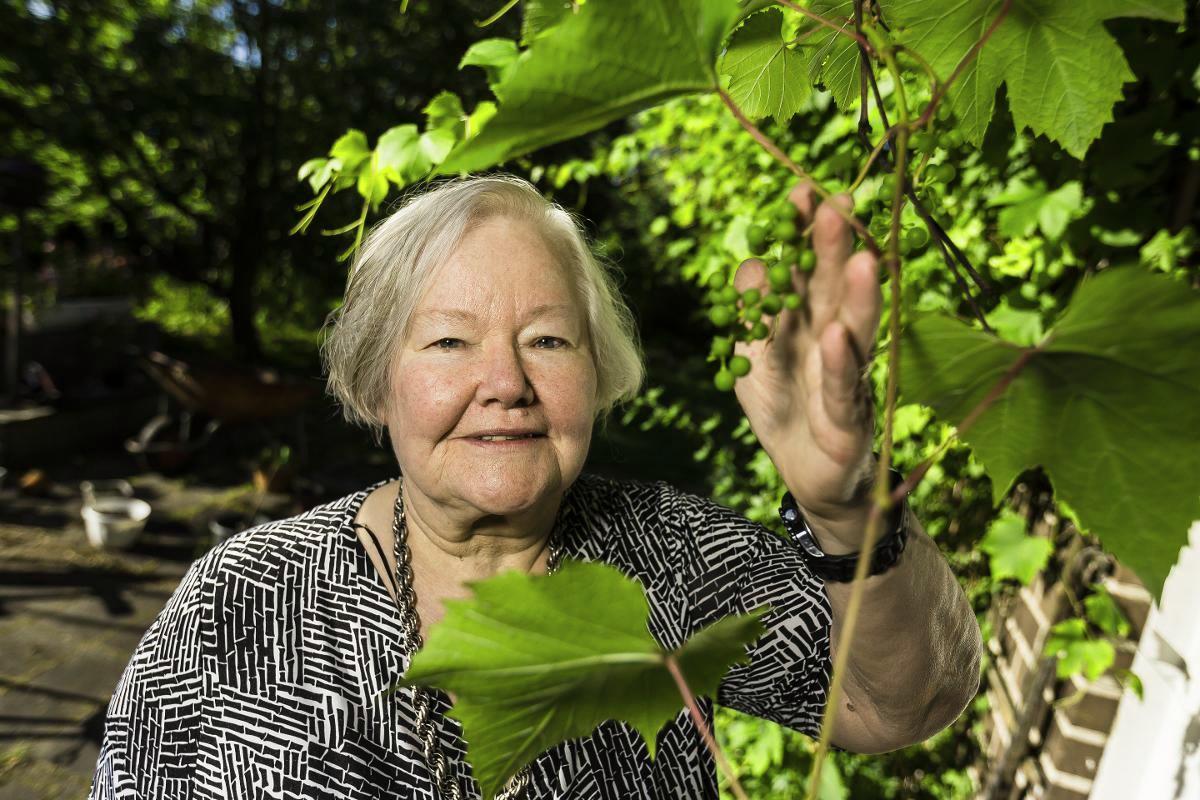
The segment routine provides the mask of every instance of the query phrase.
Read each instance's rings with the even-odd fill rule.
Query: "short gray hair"
[[[407,334],[411,315],[434,274],[448,259],[470,226],[499,215],[530,222],[572,277],[576,294],[585,312],[589,347],[597,374],[597,417],[605,425],[612,408],[637,396],[644,378],[645,369],[634,317],[619,292],[615,267],[592,251],[578,217],[544,197],[530,182],[510,174],[452,178],[405,198],[396,211],[373,226],[354,258],[342,305],[327,316],[320,352],[327,378],[327,391],[341,403],[346,420],[369,427],[380,441],[385,422],[378,411],[387,404],[391,366],[396,348]]]

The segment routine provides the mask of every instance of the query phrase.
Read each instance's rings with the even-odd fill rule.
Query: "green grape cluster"
[[[783,309],[796,310],[802,305],[801,297],[795,292],[792,275],[793,268],[807,274],[815,269],[816,257],[811,248],[797,247],[795,243],[799,234],[795,209],[789,202],[770,211],[768,224],[756,223],[748,228],[746,235],[749,250],[766,262],[769,288],[764,292],[755,287],[739,293],[732,283],[731,276],[724,268],[712,274],[707,281],[710,302],[709,319],[716,328],[735,327],[731,334],[714,337],[710,358],[721,363],[713,382],[720,391],[732,391],[738,378],[750,373],[751,363],[746,357],[733,354],[736,340],[749,341],[765,339],[769,334],[769,327],[762,317],[780,313]]]

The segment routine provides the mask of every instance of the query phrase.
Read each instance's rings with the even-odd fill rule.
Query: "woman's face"
[[[386,419],[393,448],[407,484],[446,507],[508,515],[557,499],[581,472],[589,448],[596,403],[596,374],[583,312],[576,300],[571,280],[531,224],[495,216],[470,228],[453,254],[440,269],[414,312],[409,332],[394,361]],[[535,432],[537,436],[511,441],[483,441],[479,434],[504,429]]]

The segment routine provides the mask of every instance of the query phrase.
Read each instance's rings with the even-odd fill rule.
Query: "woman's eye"
[[[451,349],[462,340],[459,340],[454,338],[446,337],[438,340],[432,344],[439,349]],[[451,343],[451,345],[447,347],[441,346],[445,343]]]
[[[560,347],[565,346],[566,342],[564,340],[557,337],[549,336],[544,336],[539,338],[535,341],[535,345],[542,342],[549,342],[552,343],[548,345],[543,349],[557,349]]]

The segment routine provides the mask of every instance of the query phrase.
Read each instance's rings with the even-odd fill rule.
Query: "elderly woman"
[[[448,181],[414,198],[372,230],[357,258],[343,307],[332,316],[325,351],[330,386],[350,419],[387,432],[401,475],[294,517],[245,531],[197,560],[139,645],[113,695],[92,791],[94,798],[467,798],[479,796],[447,694],[424,689],[389,692],[451,599],[469,596],[465,583],[509,570],[546,574],[567,558],[606,561],[642,582],[650,604],[649,631],[667,649],[723,616],[770,604],[765,633],[722,681],[717,702],[815,735],[849,594],[847,567],[865,532],[872,467],[872,417],[860,381],[881,313],[875,258],[852,253],[849,227],[833,207],[814,210],[810,193],[798,187],[790,198],[813,223],[818,266],[811,278],[795,276],[807,304],[780,316],[771,339],[737,346],[754,364],[736,388],[741,407],[789,489],[787,526],[803,535],[787,540],[711,501],[660,482],[617,480],[582,473],[595,422],[638,391],[644,374],[632,320],[611,276],[593,256],[573,218],[520,179],[502,176]],[[975,618],[945,561],[909,510],[889,517],[868,578],[842,698],[833,716],[833,743],[849,750],[874,754],[922,740],[954,720],[977,689],[980,640]],[[708,798],[717,796],[714,763],[683,709],[659,734],[654,761],[634,728],[616,720],[546,751],[511,780],[501,796],[531,798]],[[764,265],[751,259],[735,276],[739,289],[765,283]]]

